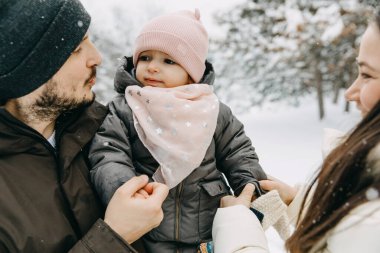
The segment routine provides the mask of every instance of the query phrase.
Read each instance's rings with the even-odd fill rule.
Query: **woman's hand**
[[[233,206],[238,205],[243,205],[247,207],[249,209],[252,201],[252,198],[254,193],[255,187],[254,185],[249,183],[249,184],[246,185],[238,197],[232,196],[226,196],[222,198],[220,202],[220,206],[221,208]]]
[[[261,187],[265,190],[267,191],[276,190],[278,191],[281,198],[284,202],[288,206],[293,200],[296,195],[297,191],[298,190],[294,187],[290,186],[276,178],[272,177],[268,175],[268,180],[263,180],[259,182]]]

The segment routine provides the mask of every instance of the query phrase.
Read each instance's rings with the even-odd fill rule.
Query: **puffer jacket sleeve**
[[[116,252],[135,253],[139,253],[134,249],[126,242],[120,237],[106,224],[100,218],[93,226],[85,236],[75,244],[73,248],[68,253],[101,253]]]
[[[132,161],[132,155],[127,124],[130,124],[128,113],[132,113],[123,95],[119,94],[109,105],[109,112],[95,136],[90,147],[89,154],[89,158],[92,168],[90,172],[92,181],[103,203],[108,204],[116,189],[131,178],[137,175],[136,174]]]
[[[245,134],[243,125],[232,113],[229,107],[220,102],[220,106],[217,126],[214,137],[216,146],[216,160],[218,169],[224,173],[236,195],[240,194],[242,190],[247,183],[253,183],[256,187],[256,193],[260,195],[261,194],[258,180],[262,180],[267,178],[259,163],[258,157],[252,144],[250,139]]]

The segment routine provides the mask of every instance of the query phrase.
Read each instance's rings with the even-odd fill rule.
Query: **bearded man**
[[[89,38],[88,29],[90,22],[90,16],[78,0],[0,0],[0,193],[0,252],[119,252],[136,252],[130,245],[141,236],[160,223],[163,215],[161,205],[168,192],[167,186],[156,183],[148,183],[147,177],[137,177],[120,187],[113,197],[106,211],[102,206],[90,183],[86,147],[102,122],[107,112],[104,106],[96,102],[92,88],[96,82],[96,68],[101,62],[101,56]],[[136,194],[141,188],[150,193],[148,197],[141,199]]]

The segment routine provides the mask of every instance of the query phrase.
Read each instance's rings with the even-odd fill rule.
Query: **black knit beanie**
[[[11,98],[17,98],[28,94],[45,83],[56,73],[69,57],[75,49],[81,42],[88,29],[91,18],[82,5],[78,0],[0,0],[0,104]]]

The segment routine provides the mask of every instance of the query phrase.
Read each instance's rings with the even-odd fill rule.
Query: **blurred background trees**
[[[362,1],[355,0],[246,0],[223,12],[215,13],[215,20],[224,35],[217,38],[210,37],[209,59],[214,65],[217,76],[215,84],[216,93],[222,100],[232,105],[237,110],[243,111],[253,106],[258,106],[281,101],[297,107],[301,98],[308,95],[314,96],[319,109],[318,117],[322,119],[326,113],[324,104],[326,99],[338,100],[342,95],[342,89],[350,85],[356,77],[357,67],[355,61],[360,40],[377,1],[373,0]],[[110,101],[114,95],[113,88],[113,77],[120,58],[124,55],[131,55],[135,36],[145,22],[163,12],[163,7],[152,3],[142,15],[132,15],[128,9],[122,6],[114,6],[108,19],[111,24],[91,27],[94,42],[103,54],[103,63],[99,70],[99,85],[95,85],[99,100],[106,102]],[[341,111],[349,109],[347,104]]]
[[[218,84],[217,89],[227,100],[240,98],[244,94],[245,106],[260,105],[266,102],[284,101],[297,106],[300,97],[311,93],[315,95],[319,110],[319,119],[325,116],[324,99],[332,99],[337,101],[341,89],[349,86],[356,77],[356,59],[359,40],[367,25],[368,18],[372,15],[372,9],[368,3],[351,0],[323,1],[295,0],[250,0],[227,12],[217,14],[216,18],[219,24],[224,27],[226,34],[225,38],[214,41],[212,58],[219,70]],[[229,89],[242,92],[229,93]]]

